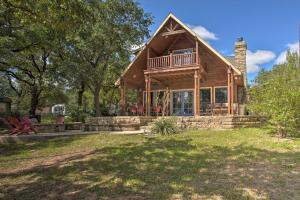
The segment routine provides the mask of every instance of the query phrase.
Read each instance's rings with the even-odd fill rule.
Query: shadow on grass
[[[57,148],[65,146],[70,143],[83,137],[85,136],[81,136],[77,135],[76,137],[72,136],[73,137],[60,137],[52,139],[37,141],[28,142],[24,142],[12,144],[0,144],[0,152],[1,156],[6,156],[22,154],[30,151],[43,149],[52,148]]]
[[[299,155],[292,153],[279,153],[256,148],[242,144],[231,148],[219,146],[207,146],[193,143],[191,139],[165,138],[153,138],[140,144],[127,143],[119,146],[102,148],[83,156],[66,158],[55,164],[31,170],[0,175],[1,184],[0,191],[0,198],[7,199],[204,199],[208,198],[237,199],[255,199],[260,197],[270,199],[296,199],[300,197],[299,189],[300,185],[299,174],[295,175],[300,160]]]

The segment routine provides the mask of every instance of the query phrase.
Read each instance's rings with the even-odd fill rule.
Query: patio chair
[[[132,105],[130,107],[130,112],[132,115],[136,115],[137,114],[137,110],[136,106]]]
[[[14,132],[15,130],[14,131],[15,128],[7,121],[8,120],[2,117],[0,117],[0,119],[2,127],[5,127],[3,128],[8,129],[8,133],[7,131],[8,135],[10,132]]]
[[[141,104],[139,104],[137,110],[138,115],[143,115],[144,113],[144,106]]]
[[[56,119],[56,124],[64,124],[64,116],[57,116]]]
[[[37,131],[32,122],[28,117],[24,117],[21,119],[21,123],[23,126],[21,132],[23,133],[27,133],[27,134],[31,132],[34,132],[36,135]]]
[[[6,119],[10,126],[8,133],[11,135],[20,133],[22,131],[23,127],[22,123],[20,122],[18,118],[14,117],[10,117],[6,118]]]

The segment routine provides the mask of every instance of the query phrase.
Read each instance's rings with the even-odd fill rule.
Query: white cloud
[[[275,64],[281,64],[285,62],[286,61],[286,57],[287,51],[286,49],[285,51],[281,52],[277,58],[276,57]],[[296,43],[290,43],[286,45],[287,49],[288,49],[293,52],[298,52],[299,55],[299,42],[294,42]]]
[[[215,33],[211,32],[204,27],[200,25],[196,26],[192,25],[188,25],[191,29],[203,39],[206,40],[218,40],[219,38],[217,37]]]
[[[247,72],[249,73],[253,73],[257,72],[261,69],[260,65],[267,63],[273,60],[276,56],[272,51],[262,50],[258,50],[255,52],[253,52],[249,50],[247,50],[246,60],[247,64]]]

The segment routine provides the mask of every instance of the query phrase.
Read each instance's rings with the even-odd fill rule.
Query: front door
[[[192,116],[194,112],[193,111],[193,91],[173,91],[172,93],[173,107],[172,105],[173,111],[173,115],[180,116]]]

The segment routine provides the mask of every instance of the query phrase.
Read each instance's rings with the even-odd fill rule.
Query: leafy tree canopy
[[[288,132],[292,132],[296,129],[300,127],[300,80],[299,57],[297,53],[287,52],[287,60],[285,64],[275,65],[271,71],[261,71],[255,80],[253,86],[250,90],[250,102],[249,107],[253,112],[269,117],[269,121],[273,126],[282,136],[286,136]]]

